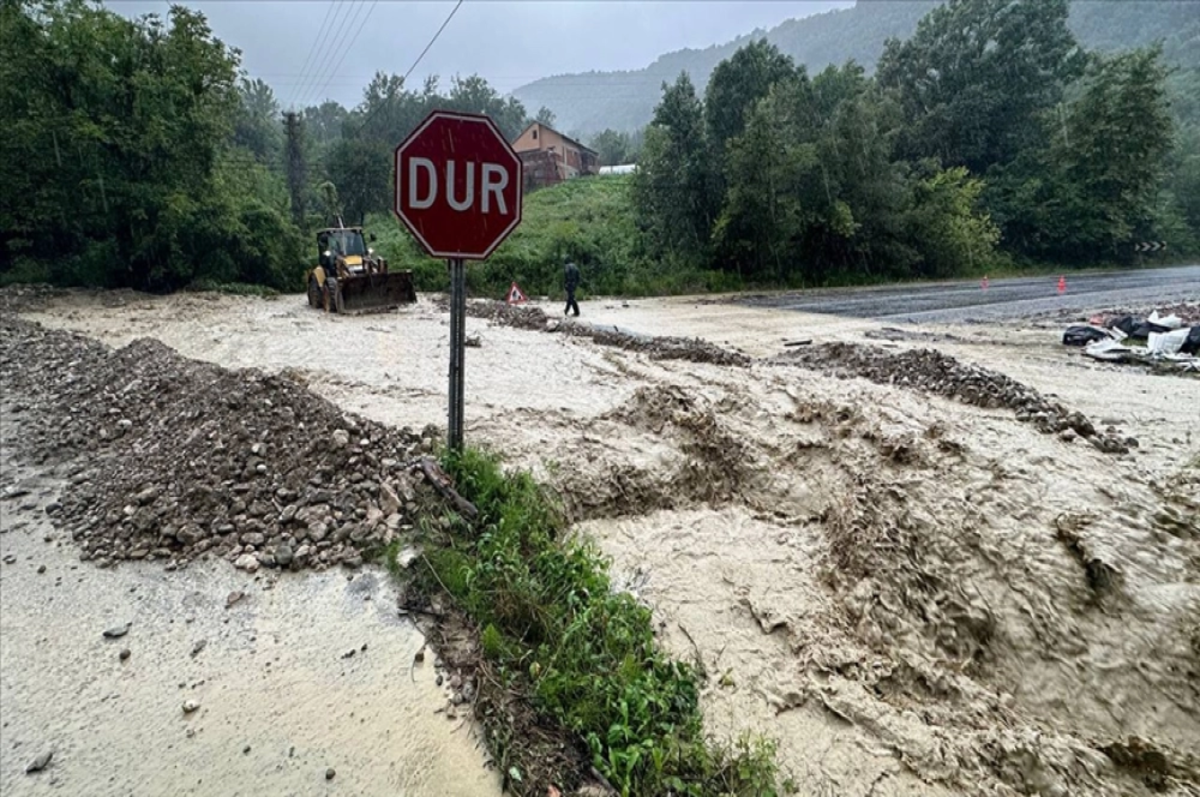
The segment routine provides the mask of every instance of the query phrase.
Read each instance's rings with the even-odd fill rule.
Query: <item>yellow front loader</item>
[[[393,309],[403,304],[414,303],[417,299],[411,271],[388,272],[387,262],[366,245],[361,227],[339,227],[323,229],[317,233],[318,265],[305,273],[309,306],[323,309],[327,312],[350,313]]]

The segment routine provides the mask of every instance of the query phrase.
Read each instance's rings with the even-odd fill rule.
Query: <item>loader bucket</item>
[[[338,281],[338,294],[336,298],[336,311],[344,313],[351,313],[375,310],[393,309],[403,304],[414,303],[417,299],[411,271],[398,271],[381,274],[369,274],[344,278]]]

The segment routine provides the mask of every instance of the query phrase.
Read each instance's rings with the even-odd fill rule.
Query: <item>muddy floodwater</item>
[[[574,337],[467,319],[481,346],[467,350],[467,437],[551,483],[576,521],[574,533],[594,539],[612,559],[616,582],[653,608],[661,641],[674,655],[703,665],[705,718],[714,737],[727,740],[747,731],[778,740],[781,763],[810,795],[1198,794],[1200,772],[1200,381],[1090,362],[1060,345],[1061,328],[1041,323],[906,327],[913,339],[868,339],[878,322],[678,298],[583,303],[584,320],[650,335],[698,336],[753,359],[739,367],[663,359]],[[3,567],[4,783],[53,787],[17,774],[44,744],[63,744],[62,790],[87,781],[114,795],[133,782],[168,783],[180,793],[323,793],[495,793],[469,725],[433,712],[445,702],[429,670],[406,671],[422,640],[394,616],[385,577],[334,572],[253,582],[219,562],[177,574],[145,567],[100,571],[80,563],[66,540],[42,543],[47,524],[22,515],[0,544],[18,560]],[[330,317],[307,309],[301,299],[71,294],[25,317],[117,345],[152,336],[191,358],[290,375],[340,406],[395,426],[444,425],[448,316],[431,300],[386,316]],[[844,378],[781,358],[797,339],[876,346],[880,357],[929,348],[986,371],[931,393],[894,381]],[[1122,445],[1106,452],[1068,429],[1042,428],[1020,407],[971,405],[958,395],[990,380],[989,372],[1011,377]],[[131,620],[129,635],[112,644],[99,637],[104,627]],[[224,609],[225,595],[246,589],[246,604]],[[201,704],[190,718],[179,707],[189,698]]]
[[[425,639],[408,621],[399,617],[389,575],[370,568],[348,577],[345,570],[252,577],[216,560],[169,573],[159,565],[131,563],[106,571],[80,561],[68,535],[54,530],[42,508],[54,500],[60,484],[5,460],[4,480],[30,492],[0,503],[0,690],[2,694],[0,792],[6,795],[451,795],[498,796],[500,779],[485,766],[485,752],[470,721],[447,710],[447,695],[435,684],[434,656],[412,663]],[[46,750],[53,752],[50,767],[28,776],[24,768]],[[120,638],[104,638],[104,631],[126,627]],[[5,436],[20,432],[5,422]],[[232,593],[245,594],[227,608]]]

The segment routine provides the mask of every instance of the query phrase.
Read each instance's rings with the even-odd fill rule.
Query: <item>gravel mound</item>
[[[771,363],[800,365],[843,378],[862,377],[878,384],[894,385],[924,391],[988,409],[1008,408],[1014,411],[1019,421],[1032,423],[1042,433],[1063,435],[1066,440],[1081,436],[1106,453],[1126,453],[1138,444],[1135,439],[1120,437],[1113,428],[1101,433],[1086,416],[1047,399],[1034,389],[998,372],[964,363],[952,357],[931,349],[915,349],[897,353],[871,346],[837,342],[785,353],[772,359]]]
[[[497,324],[523,329],[558,333],[591,339],[596,344],[649,354],[654,360],[681,360],[727,366],[748,366],[752,359],[743,354],[721,348],[701,339],[641,336],[618,330],[598,327],[583,323],[550,318],[541,308],[509,304],[497,301],[476,301],[467,304],[468,316],[486,319]]]
[[[422,437],[347,415],[292,380],[254,370],[232,371],[185,358],[156,341],[140,339],[115,352],[82,336],[48,330],[21,320],[0,319],[0,354],[4,362],[5,410],[20,420],[20,438],[7,442],[19,455],[37,462],[67,463],[71,484],[59,504],[47,507],[59,525],[69,529],[84,551],[82,557],[104,566],[128,559],[159,559],[176,568],[200,556],[219,556],[244,569],[358,566],[364,553],[381,548],[410,522],[426,492],[408,468],[420,449],[432,447],[432,427]]]

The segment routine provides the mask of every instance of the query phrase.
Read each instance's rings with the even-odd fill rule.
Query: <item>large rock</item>
[[[390,515],[399,512],[402,504],[399,496],[390,484],[385,482],[380,485],[380,507],[385,515]]]
[[[254,572],[259,569],[260,563],[257,557],[252,554],[242,554],[235,560],[234,565],[236,568],[250,572]]]

